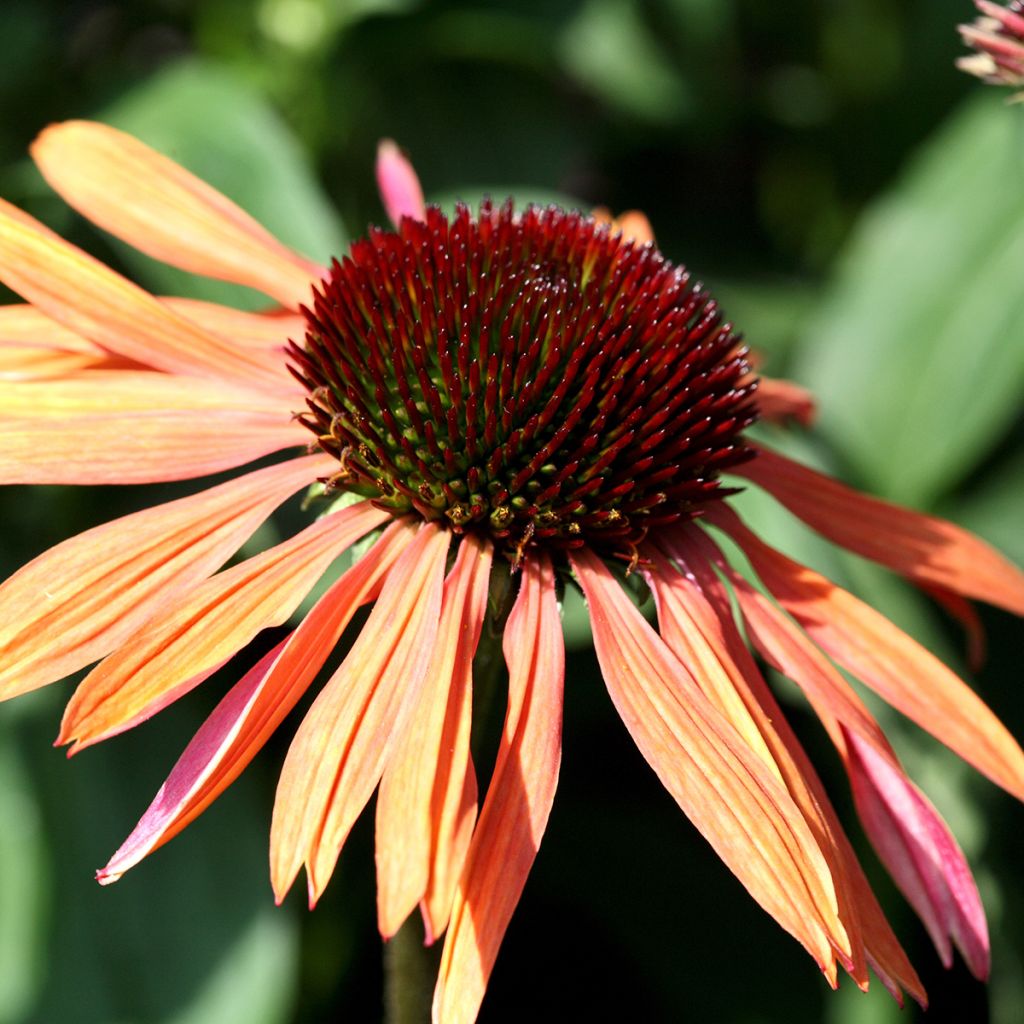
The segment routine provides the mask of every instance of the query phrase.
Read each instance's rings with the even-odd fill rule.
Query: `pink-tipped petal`
[[[758,457],[731,470],[761,486],[811,527],[844,548],[878,562],[924,586],[937,587],[993,604],[1024,616],[1024,573],[983,541],[954,524],[858,492],[833,479],[760,446]]]
[[[650,576],[659,605],[659,620],[664,637],[680,656],[699,645],[698,631],[729,677],[765,741],[790,793],[798,804],[830,864],[840,902],[840,917],[851,937],[852,963],[846,965],[860,987],[867,988],[863,959],[872,967],[901,1007],[904,989],[923,1007],[927,997],[917,975],[884,916],[818,776],[749,653],[735,625],[729,595],[712,566],[715,553],[700,543],[703,533],[692,528],[659,538],[681,567],[675,574],[656,558]],[[679,646],[679,631],[688,627],[680,618],[691,620],[690,639]],[[701,657],[702,670],[707,657]]]
[[[426,209],[422,188],[418,177],[411,163],[393,140],[385,139],[378,144],[376,167],[377,184],[386,213],[394,226],[398,227],[403,217],[408,217],[421,222],[426,219]]]
[[[469,1024],[476,1019],[497,953],[542,841],[556,789],[560,765],[564,667],[564,647],[551,562],[545,554],[537,553],[524,562],[519,594],[504,633],[503,648],[509,671],[508,707],[496,764],[462,875],[457,888],[434,997],[433,1024]]]
[[[985,981],[989,971],[989,940],[985,914],[972,873],[963,854],[939,813],[901,770],[855,734],[844,730],[848,752],[848,768],[858,813],[877,852],[926,927],[946,967],[951,967],[950,937],[956,945],[974,976]]]
[[[338,641],[356,609],[377,594],[381,580],[412,535],[407,525],[395,522],[358,563],[332,585],[288,639],[280,643],[231,689],[193,738],[133,832],[97,876],[103,885],[117,880],[126,871],[189,825],[235,780],[298,701]]]
[[[466,852],[476,812],[476,783],[469,750],[471,715],[471,669],[486,609],[492,552],[489,542],[467,534],[461,541],[457,559],[445,584],[436,647],[419,697],[385,769],[378,794],[376,813],[376,846],[378,925],[384,939],[393,936],[414,907],[430,893],[434,910],[430,913],[429,936],[436,937],[446,926],[453,888]]]
[[[450,534],[433,524],[424,524],[390,571],[369,619],[345,660],[314,701],[290,747],[278,785],[271,832],[271,880],[278,902],[284,898],[302,864],[306,864],[311,905],[316,901],[328,881],[347,835],[378,783],[404,717],[416,704],[417,694],[433,656]]]
[[[66,708],[58,743],[74,743],[73,752],[123,731],[148,718],[195,687],[251,641],[261,629],[284,623],[332,561],[356,540],[385,521],[388,516],[365,501],[326,516],[288,540],[222,572],[200,584],[183,601],[148,622],[144,630],[105,659],[82,681]]]
[[[174,162],[118,129],[94,122],[69,121],[47,127],[31,146],[32,156],[47,182],[74,208],[112,234],[154,258],[192,272],[253,287],[292,307],[309,300],[311,282],[320,278],[318,266],[290,251],[230,200]]]
[[[739,543],[768,589],[798,622],[822,650],[894,706],[1010,793],[1024,800],[1024,752],[991,710],[942,662],[879,613],[823,577],[762,543],[730,510],[718,508],[708,518],[725,529]]]
[[[6,699],[64,677],[102,657],[138,633],[145,623],[215,571],[280,503],[325,471],[331,460],[319,455],[286,462],[249,474],[197,494],[125,516],[64,541],[21,568],[0,587],[0,699]]]

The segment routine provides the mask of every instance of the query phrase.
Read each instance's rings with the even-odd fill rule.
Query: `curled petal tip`
[[[392,139],[382,139],[378,146],[376,165],[376,178],[382,201],[389,218],[397,228],[402,218],[407,217],[417,220],[424,220],[426,213],[423,191],[418,177],[411,163]]]

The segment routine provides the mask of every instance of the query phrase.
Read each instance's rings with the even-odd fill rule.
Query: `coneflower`
[[[975,5],[982,14],[971,23],[958,26],[964,42],[977,52],[957,60],[957,67],[991,84],[1006,85],[1018,88],[1024,86],[1024,2],[1013,0],[1004,6],[985,0],[975,0]],[[1024,91],[1011,97],[1015,101],[1024,100]]]
[[[657,776],[753,897],[808,950],[834,987],[840,966],[866,989],[869,965],[895,997],[926,995],[884,917],[814,769],[785,720],[733,617],[734,600],[756,653],[800,686],[840,752],[862,821],[894,877],[920,914],[946,964],[954,943],[979,978],[989,970],[985,918],[970,871],[946,824],[906,775],[874,719],[835,666],[845,668],[1011,793],[1024,797],[1024,753],[983,703],[942,663],[857,598],[764,544],[730,509],[723,471],[766,490],[826,538],[889,567],[963,613],[969,596],[1024,614],[1024,575],[959,527],[861,495],[744,437],[755,419],[808,418],[810,398],[796,386],[756,376],[741,341],[704,288],[659,253],[640,214],[618,221],[553,208],[459,207],[450,219],[424,204],[417,176],[392,143],[382,145],[377,172],[394,230],[373,230],[326,270],[288,251],[226,199],[132,138],[98,124],[70,123],[48,128],[33,149],[44,176],[75,208],[138,249],[192,271],[257,287],[281,305],[263,316],[147,294],[10,206],[0,210],[0,278],[30,303],[0,310],[0,480],[9,483],[141,483],[201,477],[283,452],[274,462],[202,491],[90,530],[32,561],[0,588],[0,696],[11,697],[96,663],[69,701],[59,739],[77,750],[138,724],[197,686],[269,626],[284,624],[332,563],[359,540],[362,555],[328,587],[301,623],[232,687],[191,742],[134,831],[98,876],[109,883],[188,825],[231,784],[312,684],[358,607],[373,604],[358,639],[312,703],[285,758],[271,828],[271,881],[280,900],[304,867],[311,903],[323,892],[351,827],[376,790],[379,931],[389,938],[418,907],[430,942],[446,934],[433,1016],[442,1023],[472,1021],[547,823],[559,772],[564,664],[558,597],[578,585],[590,609],[597,654],[613,704]],[[474,658],[487,619],[501,634],[509,685],[506,720],[481,809],[470,743]],[[278,504],[314,485],[321,517],[276,547],[220,569]],[[717,546],[724,533],[744,550],[765,590],[736,573]],[[630,575],[642,576],[656,599],[656,629],[629,596]]]

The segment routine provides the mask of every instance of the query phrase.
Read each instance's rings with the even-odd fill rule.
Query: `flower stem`
[[[439,941],[431,947],[424,946],[423,928],[418,914],[413,914],[384,947],[385,1001],[385,1024],[429,1024],[433,991],[442,945]]]

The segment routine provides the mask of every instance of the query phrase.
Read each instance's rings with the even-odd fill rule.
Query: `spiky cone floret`
[[[272,455],[275,462],[71,538],[28,564],[0,587],[0,696],[12,697],[94,664],[67,707],[59,739],[77,750],[139,723],[202,683],[268,626],[284,624],[335,559],[362,537],[364,551],[285,637],[233,686],[189,744],[139,824],[98,877],[110,883],[187,826],[231,784],[311,686],[360,606],[372,606],[356,643],[315,698],[286,757],[271,825],[272,882],[280,900],[304,867],[311,902],[327,884],[351,826],[377,789],[378,924],[387,937],[419,906],[429,941],[445,938],[433,1013],[438,1024],[472,1021],[547,824],[561,761],[563,653],[557,598],[562,587],[580,585],[588,601],[600,664],[614,705],[657,776],[755,899],[809,951],[832,986],[843,968],[864,988],[873,969],[895,998],[926,996],[871,890],[821,781],[785,718],[733,619],[733,599],[757,653],[799,685],[835,743],[867,831],[948,963],[954,944],[979,978],[989,969],[985,918],[969,869],[946,824],[912,781],[837,663],[1013,794],[1024,797],[1024,754],[991,712],[946,666],[857,598],[767,546],[730,510],[723,470],[770,493],[819,533],[903,575],[965,617],[968,597],[1024,613],[1024,577],[989,547],[954,525],[873,499],[743,439],[753,418],[808,420],[812,400],[795,386],[758,376],[708,294],[660,254],[636,217],[618,224],[552,209],[460,208],[450,221],[424,206],[416,172],[393,144],[382,146],[377,177],[396,231],[374,230],[328,269],[289,252],[226,199],[138,142],[103,126],[79,122],[47,128],[32,151],[46,179],[74,206],[129,244],[190,270],[260,287],[283,306],[262,315],[147,294],[12,207],[0,206],[0,278],[29,301],[0,311],[0,481],[8,483],[140,483],[201,477]],[[481,807],[470,740],[474,658],[494,591],[509,594],[502,650],[510,679],[505,724]],[[276,507],[312,484],[346,498],[282,543],[221,569]],[[657,602],[657,626],[642,618],[622,582],[627,570],[643,574]],[[764,590],[735,573],[716,545],[723,531],[745,551]]]

